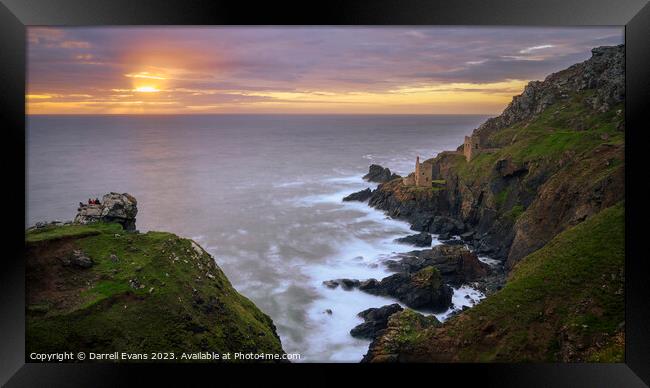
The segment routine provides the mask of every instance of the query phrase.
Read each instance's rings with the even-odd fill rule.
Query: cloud
[[[152,79],[159,80],[163,80],[168,79],[160,75],[152,74],[148,72],[144,72],[125,74],[125,77],[131,78]]]
[[[83,41],[64,41],[59,44],[59,47],[69,49],[86,49],[91,47],[90,43]]]
[[[367,110],[397,109],[408,104],[410,111],[437,112],[452,109],[438,97],[444,93],[457,93],[468,98],[481,94],[484,104],[472,107],[477,112],[496,112],[507,102],[505,96],[516,94],[519,83],[542,78],[551,73],[588,58],[594,46],[623,43],[623,29],[617,28],[440,27],[371,27],[182,27],[166,28],[156,27],[28,28],[28,94],[56,96],[41,100],[48,109],[56,109],[57,100],[71,104],[75,98],[81,108],[92,104],[94,113],[103,100],[123,99],[126,106],[140,100],[143,106],[170,106],[178,109],[219,106],[220,111],[238,106],[249,110],[277,108],[277,112],[296,111],[320,104],[334,110],[334,104],[361,105]],[[415,90],[425,88],[414,94],[396,101],[394,90]],[[438,88],[435,95],[422,91],[432,85]],[[468,104],[457,103],[457,110],[470,109]],[[137,88],[158,92],[134,93]]]

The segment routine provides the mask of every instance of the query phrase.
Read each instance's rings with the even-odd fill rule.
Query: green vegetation
[[[394,315],[397,322],[394,326],[397,330],[395,338],[397,342],[396,345],[404,344],[417,341],[420,339],[423,334],[423,328],[434,326],[439,326],[440,322],[433,316],[424,316],[410,309],[406,309]]]
[[[503,147],[498,153],[502,156],[510,157],[517,162],[527,162],[539,160],[557,160],[565,151],[570,151],[576,154],[582,153],[604,143],[609,144],[622,144],[624,140],[624,133],[617,130],[617,126],[624,118],[622,104],[604,113],[595,114],[586,105],[584,100],[590,96],[593,91],[582,91],[563,101],[557,102],[546,109],[534,120],[529,123],[521,123],[509,128],[497,132],[490,138],[490,142]]]
[[[469,163],[460,154],[449,160],[453,171],[458,175],[459,187],[473,187],[476,192],[482,189],[488,194],[488,202],[497,212],[501,220],[515,222],[528,210],[520,204],[512,205],[511,200],[517,202],[517,197],[522,190],[536,190],[537,183],[532,183],[529,188],[526,176],[518,183],[518,187],[509,186],[493,194],[489,188],[495,180],[501,179],[496,168],[497,161],[507,160],[509,164],[516,166],[525,166],[531,172],[530,176],[536,179],[535,171],[544,171],[558,182],[574,181],[576,185],[594,185],[620,172],[623,164],[623,152],[609,153],[609,159],[604,159],[601,155],[602,149],[607,146],[620,148],[624,143],[624,132],[617,129],[624,119],[623,105],[616,106],[603,113],[594,113],[584,100],[592,95],[593,91],[588,90],[576,93],[547,107],[542,113],[532,120],[520,122],[510,127],[500,129],[491,135],[487,145],[497,149],[476,155]],[[571,163],[571,168],[561,169]]]
[[[271,319],[235,290],[211,256],[191,240],[180,238],[170,233],[150,232],[144,234],[124,232],[119,224],[92,224],[49,227],[28,232],[26,236],[27,282],[27,352],[91,351],[97,352],[192,352],[207,350],[221,353],[238,351],[249,352],[283,353]],[[62,258],[71,256],[74,250],[81,251],[95,263],[90,269],[63,264]]]
[[[434,290],[438,290],[443,284],[443,280],[441,275],[438,269],[432,266],[428,266],[417,272],[413,277],[413,281],[421,286],[427,286]]]
[[[504,205],[508,197],[510,191],[510,187],[506,189],[501,191],[494,196],[496,205],[500,208]]]
[[[488,141],[490,147],[500,148],[494,152],[480,154],[467,163],[464,158],[456,158],[455,168],[461,178],[469,182],[490,178],[486,171],[491,171],[498,160],[509,159],[518,164],[529,163],[535,164],[544,163],[555,163],[566,151],[579,155],[602,144],[618,145],[624,143],[624,132],[617,130],[618,125],[624,120],[623,103],[603,113],[594,113],[585,103],[585,99],[589,98],[594,91],[588,90],[575,93],[567,99],[558,101],[545,109],[542,113],[530,122],[521,122],[507,128],[503,128],[491,135]]]
[[[523,213],[526,209],[521,205],[514,205],[509,211],[505,213],[505,217],[511,221],[513,222],[517,220]]]
[[[43,228],[32,230],[26,233],[26,242],[31,243],[48,240],[52,241],[54,240],[74,237],[78,238],[101,234],[102,233],[122,233],[122,227],[118,224],[94,224],[92,225],[76,225],[54,226],[48,226]]]
[[[459,360],[472,361],[577,361],[622,362],[624,353],[621,327],[624,322],[624,203],[603,210],[591,218],[559,234],[544,247],[523,259],[513,270],[505,287],[472,309],[446,322],[443,333],[434,328],[428,330],[427,335],[410,338],[409,346],[421,346],[435,352],[440,346],[441,338],[451,338],[463,345],[455,353]]]

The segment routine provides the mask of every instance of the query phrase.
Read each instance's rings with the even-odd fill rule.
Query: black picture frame
[[[238,384],[254,379],[278,379],[290,383],[294,381],[307,385],[361,383],[385,382],[391,378],[419,377],[433,384],[442,384],[446,379],[455,385],[472,382],[484,386],[622,386],[629,387],[650,384],[650,308],[645,298],[649,293],[649,268],[643,245],[643,223],[646,209],[643,148],[648,125],[646,119],[650,97],[650,7],[645,0],[542,0],[460,0],[451,2],[386,0],[307,2],[293,4],[211,1],[111,0],[0,0],[0,125],[3,129],[2,165],[4,169],[3,209],[5,216],[0,277],[0,383],[10,386],[116,386],[151,383],[142,379],[141,374],[156,375],[168,384],[177,381],[186,386],[198,384],[198,379],[207,377],[211,384],[225,385],[224,376],[235,377]],[[25,215],[19,203],[25,203],[25,119],[26,25],[70,26],[109,25],[234,25],[495,25],[582,26],[625,25],[626,46],[626,330],[625,364],[422,364],[400,365],[185,365],[47,364],[25,363],[24,246]],[[343,376],[341,372],[360,372],[352,376]]]

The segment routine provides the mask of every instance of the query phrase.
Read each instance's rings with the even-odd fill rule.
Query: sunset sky
[[[589,58],[591,47],[623,43],[623,28],[433,27],[222,27],[115,27],[63,28],[29,27],[28,32],[28,75],[27,114],[182,114],[205,113],[376,114],[495,114],[501,112],[514,95],[520,93],[527,81],[542,79],[548,74]]]

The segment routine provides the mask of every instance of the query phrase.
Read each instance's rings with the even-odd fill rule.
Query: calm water
[[[361,203],[341,203],[342,196],[372,185],[360,179],[372,162],[387,166],[401,175],[412,171],[415,157],[430,158],[440,151],[455,149],[472,130],[485,120],[486,116],[225,116],[37,116],[28,118],[27,143],[27,224],[48,220],[68,220],[74,217],[78,202],[112,191],[132,193],[138,200],[138,230],[163,230],[194,239],[210,251],[236,288],[273,318],[286,351],[301,353],[304,361],[360,361],[370,342],[351,338],[348,331],[362,320],[355,315],[368,307],[378,307],[396,301],[355,291],[329,290],[320,283],[331,278],[381,278],[387,274],[380,262],[392,253],[413,250],[411,246],[393,243],[394,238],[409,234],[409,224],[389,218]],[[456,305],[468,303],[464,295],[481,296],[465,287],[454,294]]]

